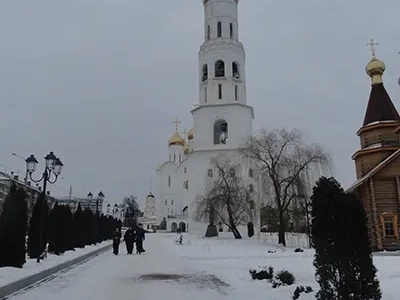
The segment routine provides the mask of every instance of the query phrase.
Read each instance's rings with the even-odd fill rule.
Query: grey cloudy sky
[[[40,161],[51,150],[65,162],[64,174],[72,183],[75,195],[84,195],[85,189],[95,192],[102,190],[111,202],[117,202],[126,195],[133,194],[142,198],[147,194],[150,178],[155,176],[155,166],[167,158],[167,141],[174,130],[173,119],[178,116],[182,121],[181,129],[190,128],[192,119],[189,111],[198,100],[197,85],[197,53],[203,38],[203,9],[201,0],[3,0],[0,11],[0,115],[2,124],[0,148],[0,164],[24,171],[24,162],[10,155],[13,151],[25,156],[34,153]],[[350,157],[360,145],[356,133],[362,123],[370,90],[370,81],[363,69],[372,55],[366,44],[372,37],[379,43],[376,55],[388,65],[383,81],[396,106],[400,91],[397,81],[400,72],[400,62],[398,37],[400,1],[387,0],[382,3],[370,0],[330,0],[240,0],[240,37],[247,50],[247,100],[255,109],[254,129],[289,126],[302,128],[308,141],[321,143],[332,152],[335,165],[335,174],[346,188],[355,178],[354,165]],[[69,182],[62,181],[49,188],[54,195],[68,195]],[[43,170],[43,162],[38,169]]]

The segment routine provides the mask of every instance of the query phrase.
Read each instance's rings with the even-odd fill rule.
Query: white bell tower
[[[194,150],[237,149],[252,132],[252,120],[254,116],[253,108],[247,105],[246,96],[245,65],[245,49],[239,39],[238,6],[239,0],[203,0],[205,16],[204,29],[204,41],[198,54],[199,64],[199,102],[191,112],[194,118]]]

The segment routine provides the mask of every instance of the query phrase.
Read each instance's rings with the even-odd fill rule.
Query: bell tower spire
[[[247,105],[246,94],[245,55],[245,49],[239,38],[238,4],[240,0],[202,0],[204,7],[204,39],[198,53],[199,69],[199,102],[191,112],[195,120],[194,127],[196,134],[193,141],[193,150],[214,150],[222,148],[229,149],[237,149],[252,132],[252,120],[254,116],[253,108]]]

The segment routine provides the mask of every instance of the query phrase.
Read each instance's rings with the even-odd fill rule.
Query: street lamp
[[[113,216],[115,219],[115,217],[118,212],[118,204],[115,204],[113,210]]]
[[[72,185],[71,181],[67,179],[67,178],[63,176],[63,177],[60,178],[64,180],[65,180],[70,184],[69,193],[69,201],[71,201],[72,197]]]
[[[100,191],[96,200],[96,242],[98,241],[99,227],[99,202],[100,202],[102,206],[102,204],[105,197],[105,196],[102,191]]]
[[[111,205],[109,204],[107,204],[107,215],[111,214],[110,213],[110,209]]]
[[[26,159],[26,170],[29,175],[30,179],[34,182],[38,183],[43,181],[42,193],[44,201],[47,201],[46,196],[47,183],[53,184],[57,181],[58,177],[61,173],[63,166],[63,164],[60,159],[55,156],[53,152],[50,152],[45,158],[45,169],[42,176],[39,180],[34,180],[32,177],[32,173],[35,172],[38,162],[36,158],[32,155]],[[38,252],[42,251],[41,250],[41,246],[43,243],[43,238],[44,224],[43,220],[44,214],[44,203],[40,203],[41,205],[40,209],[39,230],[39,237]],[[37,263],[41,262],[40,261],[40,257],[42,253],[37,253]],[[52,175],[54,175],[54,180],[51,180]]]
[[[91,210],[91,202],[93,198],[93,195],[90,191],[87,196],[88,198],[89,209]]]

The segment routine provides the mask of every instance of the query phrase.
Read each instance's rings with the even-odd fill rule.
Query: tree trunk
[[[236,240],[237,239],[242,239],[242,237],[236,225],[229,205],[228,204],[227,208],[229,220],[229,224],[233,234]]]
[[[283,245],[286,246],[285,234],[286,228],[285,220],[284,216],[284,212],[281,210],[279,210],[279,222],[278,243]]]

